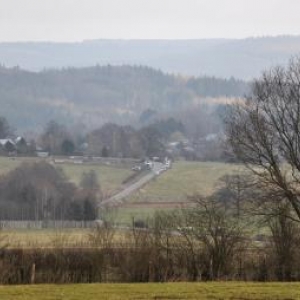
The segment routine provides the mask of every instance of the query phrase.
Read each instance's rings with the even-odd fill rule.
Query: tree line
[[[169,75],[147,67],[139,66],[108,66],[81,68],[71,68],[52,70],[46,70],[36,73],[13,68],[0,67],[0,101],[2,113],[14,126],[29,130],[41,129],[44,123],[53,119],[63,124],[84,124],[89,128],[94,128],[110,122],[120,124],[132,124],[137,121],[141,113],[147,109],[154,109],[161,113],[168,113],[181,110],[193,105],[196,99],[200,100],[207,97],[243,97],[248,91],[248,83],[233,78],[229,80],[210,77],[185,79],[179,76]],[[40,114],[31,113],[38,110]]]
[[[24,163],[15,169],[0,177],[0,220],[32,220],[36,221],[59,220],[83,220],[87,221],[96,219],[98,215],[98,210],[97,205],[101,198],[101,191],[96,173],[93,170],[82,174],[82,178],[78,187],[69,181],[61,170],[46,162],[42,161],[33,163]]]
[[[221,117],[224,113],[224,109],[220,107],[216,108],[212,107],[200,107],[197,109],[190,109],[182,112],[178,116],[166,115],[161,118],[155,110],[145,110],[140,116],[139,123],[134,126],[126,125],[120,125],[113,123],[107,123],[100,127],[89,131],[84,129],[70,126],[66,126],[56,121],[52,120],[46,124],[43,130],[37,135],[29,135],[29,139],[21,137],[17,137],[16,130],[13,129],[5,117],[0,117],[0,139],[8,139],[8,143],[0,147],[0,155],[9,155],[32,156],[37,155],[37,151],[43,151],[51,155],[78,156],[126,157],[137,158],[151,157],[156,156],[161,157],[165,156],[182,157],[195,160],[223,160],[220,144],[223,135]],[[209,138],[211,135],[213,139]]]

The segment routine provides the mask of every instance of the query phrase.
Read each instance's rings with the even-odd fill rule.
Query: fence
[[[6,220],[4,221],[0,221],[0,228],[5,229],[47,229],[68,228],[94,228],[99,223],[96,221],[70,221],[58,220],[30,221],[20,221]]]

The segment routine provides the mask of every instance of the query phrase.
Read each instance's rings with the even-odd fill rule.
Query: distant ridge
[[[241,97],[247,93],[249,86],[247,82],[233,79],[226,80],[209,77],[187,79],[180,76],[173,76],[148,67],[112,66],[107,65],[81,68],[68,68],[60,70],[52,70],[37,72],[25,71],[21,69],[0,67],[0,99],[1,115],[6,117],[13,126],[25,130],[40,129],[49,121],[53,119],[70,126],[79,122],[89,127],[94,128],[108,122],[114,122],[120,124],[129,124],[138,120],[142,112],[148,109],[154,109],[159,114],[171,114],[189,108],[194,105],[201,104],[206,99],[211,102],[213,98],[232,98]]]
[[[290,57],[300,53],[300,36],[279,36],[277,37],[267,37],[240,39],[214,39],[192,40],[89,40],[77,43],[30,42],[0,43],[0,63],[8,67],[19,66],[24,69],[35,71],[52,68],[81,67],[100,65],[144,65],[170,73],[192,76],[214,76],[224,78],[234,77],[248,80],[258,76],[265,69],[278,64],[286,64]]]

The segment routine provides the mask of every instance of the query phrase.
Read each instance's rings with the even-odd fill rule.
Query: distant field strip
[[[61,163],[57,163],[59,164],[54,164],[57,168],[61,168],[64,172],[69,180],[77,185],[80,181],[81,177],[84,172],[88,173],[91,169],[95,171],[99,180],[99,183],[103,192],[105,196],[110,195],[114,193],[120,189],[124,180],[129,176],[133,174],[133,171],[128,167],[120,167],[102,164],[97,163],[93,164],[79,164]],[[18,157],[14,158],[4,157],[0,157],[0,175],[8,172],[16,168],[23,162],[27,162],[32,163],[37,162],[43,160],[43,159],[35,157]],[[47,161],[51,162],[51,159],[47,159]]]
[[[57,246],[60,247],[74,247],[87,246],[89,243],[88,238],[90,233],[92,232],[91,229],[65,229],[57,230],[53,229],[27,230],[15,229],[17,230],[4,230],[0,233],[3,238],[3,244],[7,244],[8,248],[36,248],[41,247],[41,248]]]
[[[81,164],[83,165],[60,164],[59,166],[61,167],[67,176],[72,181],[77,184],[80,182],[81,177],[82,173],[87,172],[91,171],[89,170],[94,170],[99,180],[99,183],[104,194],[105,195],[110,195],[114,193],[119,190],[122,185],[123,180],[129,176],[134,172],[129,168],[119,168],[115,167],[96,164],[95,165],[87,164],[88,165]]]
[[[186,196],[198,193],[205,195],[210,195],[215,189],[219,178],[226,174],[241,172],[242,167],[238,165],[232,164],[212,162],[192,162],[180,161],[174,163],[172,168],[153,180],[143,188],[133,195],[131,201],[134,202],[180,202],[185,201]],[[102,189],[106,195],[110,195],[114,193],[122,187],[123,180],[134,173],[130,168],[118,167],[101,164],[80,164],[60,163],[55,165],[63,170],[69,179],[73,182],[77,184],[79,183],[82,173],[94,170],[98,177]],[[40,161],[40,158],[14,158],[0,157],[0,174],[4,174],[20,165],[23,161],[30,162]]]
[[[56,299],[67,300],[81,300],[85,299],[94,300],[127,300],[140,299],[138,300],[161,299],[217,300],[295,300],[300,299],[300,283],[261,283],[213,282],[211,283],[174,283],[156,284],[152,283],[142,284],[84,284],[60,285],[4,286],[0,287],[0,300],[52,300]]]

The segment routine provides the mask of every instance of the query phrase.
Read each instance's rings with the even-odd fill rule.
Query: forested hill
[[[138,119],[141,113],[150,108],[162,113],[177,111],[201,102],[205,97],[242,97],[247,93],[248,83],[231,78],[227,80],[207,77],[201,78],[187,78],[165,74],[159,71],[147,67],[135,66],[96,66],[83,68],[72,68],[42,71],[38,73],[21,70],[17,68],[0,67],[0,97],[1,115],[5,116],[15,128],[23,128],[23,130],[39,128],[52,118],[66,124],[71,124],[80,122],[88,126],[95,127],[107,122],[114,122],[122,124],[127,124]]]
[[[24,69],[38,71],[45,68],[80,67],[92,66],[97,64],[102,65],[143,65],[175,74],[184,74],[188,76],[202,76],[206,75],[227,78],[233,77],[250,80],[260,75],[261,71],[275,65],[285,65],[291,56],[300,54],[300,36],[278,36],[276,37],[267,37],[240,39],[210,39],[188,40],[94,40],[75,43],[31,42],[0,43],[0,62],[8,67],[19,66]]]

